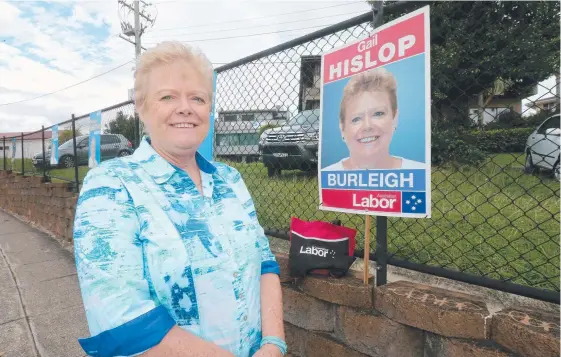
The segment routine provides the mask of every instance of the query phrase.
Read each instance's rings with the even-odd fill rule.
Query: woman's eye
[[[352,119],[351,122],[354,123],[358,123],[356,122],[360,121],[361,118],[360,117],[356,117]]]
[[[171,99],[171,96],[169,95],[165,95],[167,96],[164,96],[160,99],[164,100],[168,100]]]
[[[206,103],[205,102],[204,99],[203,99],[199,97],[194,97],[193,99],[198,102],[202,104]]]
[[[385,114],[386,113],[382,111],[378,111],[374,113],[374,116],[384,116]]]

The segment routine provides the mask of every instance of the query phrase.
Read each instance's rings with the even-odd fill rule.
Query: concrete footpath
[[[64,248],[52,238],[0,210],[0,357],[81,357],[86,355],[77,342],[77,338],[89,336],[72,253]]]

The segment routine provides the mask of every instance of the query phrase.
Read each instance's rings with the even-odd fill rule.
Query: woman
[[[375,169],[408,169],[425,168],[424,163],[390,155],[389,148],[393,135],[398,123],[397,83],[393,75],[382,67],[378,67],[352,77],[345,86],[341,103],[339,124],[343,139],[349,150],[350,156],[322,170],[329,171]]]
[[[209,132],[213,84],[213,68],[205,56],[178,42],[166,42],[144,53],[139,60],[135,75],[135,105],[148,133],[132,156],[105,161],[87,173],[78,201],[74,229],[76,264],[91,337],[79,341],[90,356],[239,356],[282,356],[285,351],[279,267],[257,218],[252,200],[238,171],[223,164],[208,162],[197,150]]]

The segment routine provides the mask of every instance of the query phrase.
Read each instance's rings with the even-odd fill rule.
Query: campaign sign
[[[213,94],[211,107],[209,131],[206,137],[199,147],[198,152],[204,157],[208,160],[213,160],[214,133],[215,114],[216,90],[216,86],[217,74],[215,70],[213,73]]]
[[[93,168],[97,166],[100,162],[100,142],[101,120],[101,111],[97,111],[90,114],[89,118],[90,122],[89,124],[90,129],[89,134],[88,167]]]
[[[51,165],[58,165],[58,147],[59,149],[58,125],[54,125],[51,130],[52,135],[51,138],[50,162]]]
[[[375,29],[371,36],[323,54],[322,59],[320,138],[318,179],[319,183],[320,209],[339,212],[389,216],[429,218],[431,214],[430,175],[431,171],[430,76],[430,36],[429,7],[427,6]]]

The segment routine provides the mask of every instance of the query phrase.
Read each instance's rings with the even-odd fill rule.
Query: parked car
[[[560,124],[560,115],[557,114],[550,117],[543,122],[532,132],[527,140],[525,148],[526,157],[524,169],[526,173],[532,173],[539,169],[550,170],[558,181],[560,178],[560,137],[561,133]]]
[[[84,165],[88,165],[89,135],[84,135],[76,137],[76,150],[77,160],[74,156],[73,142],[72,138],[58,147],[58,168],[66,168],[73,167],[77,161],[79,166]],[[130,155],[133,151],[132,144],[127,138],[120,134],[100,134],[100,149],[101,161],[103,161],[117,157]],[[43,153],[39,152],[33,156],[32,161],[34,166],[38,168],[43,166]],[[45,159],[47,162],[47,167],[51,167],[50,162],[51,148],[45,151]]]
[[[291,119],[283,126],[267,130],[263,135],[259,146],[263,163],[267,168],[269,177],[280,174],[282,169],[298,169],[306,171],[316,169],[318,159],[317,155],[318,149],[319,125],[319,109],[303,111]]]

